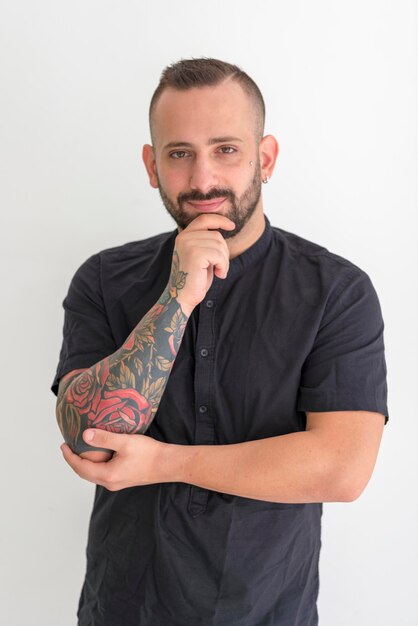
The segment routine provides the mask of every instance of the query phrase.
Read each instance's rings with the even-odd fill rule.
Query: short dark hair
[[[164,90],[169,87],[179,90],[187,90],[193,88],[219,84],[228,78],[238,82],[253,102],[256,115],[256,123],[255,134],[258,143],[262,138],[264,133],[265,115],[265,103],[260,90],[252,78],[236,65],[212,58],[201,57],[199,58],[183,59],[166,67],[161,74],[160,81],[151,99],[149,110],[149,122],[151,138],[153,145],[155,136],[153,129],[153,114],[156,104]]]

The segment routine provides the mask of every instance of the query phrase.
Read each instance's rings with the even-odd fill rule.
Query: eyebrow
[[[243,140],[237,137],[229,136],[224,136],[222,137],[214,137],[209,139],[206,145],[211,145],[225,142],[236,141],[243,142]],[[184,141],[174,141],[167,143],[164,147],[164,149],[172,148],[177,147],[193,147],[192,143]]]

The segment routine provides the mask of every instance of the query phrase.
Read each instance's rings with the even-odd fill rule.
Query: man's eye
[[[184,154],[182,155],[187,154],[185,151],[177,151],[172,153],[171,152],[170,157],[172,157],[176,159],[180,158],[182,157],[173,156],[175,155]]]
[[[228,152],[225,154],[233,154],[231,153],[236,152],[236,149],[230,146],[225,146],[221,147],[221,150],[232,150],[232,152]]]

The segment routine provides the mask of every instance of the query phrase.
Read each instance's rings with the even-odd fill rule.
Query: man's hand
[[[212,214],[202,214],[197,217],[183,230],[176,236],[172,263],[172,267],[169,282],[166,288],[172,296],[176,297],[186,315],[190,315],[194,308],[203,300],[212,284],[214,275],[222,279],[226,278],[229,268],[229,251],[228,246],[223,236],[217,229],[232,231],[235,227],[235,223],[225,216],[214,213]]]
[[[61,445],[61,450],[66,461],[81,478],[102,486],[111,491],[115,491],[129,487],[165,482],[176,479],[170,478],[166,461],[168,451],[173,445],[158,441],[148,436],[137,434],[133,435],[112,433],[99,429],[87,429],[83,434],[83,438],[89,445],[108,448],[115,451],[111,459],[104,462],[96,462],[85,459],[72,452],[69,446],[65,443]],[[93,439],[89,439],[89,435],[93,435]]]

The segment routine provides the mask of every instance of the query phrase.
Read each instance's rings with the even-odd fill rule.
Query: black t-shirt
[[[193,310],[157,412],[146,434],[162,441],[179,444],[231,444],[306,430],[306,411],[364,410],[383,413],[388,421],[384,326],[379,301],[369,276],[356,265],[321,246],[270,224],[265,214],[265,231],[251,247],[231,261],[227,279],[215,278],[204,300]],[[86,576],[79,601],[79,626],[309,626],[317,625],[318,568],[321,543],[322,503],[276,503],[224,494],[183,483],[173,482],[124,489],[113,493],[97,485],[88,533]],[[159,298],[169,279],[176,230],[108,249],[90,257],[75,273],[64,301],[64,338],[52,390],[56,394],[60,377],[73,369],[89,367],[116,350]]]

